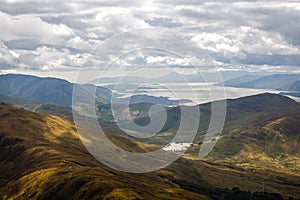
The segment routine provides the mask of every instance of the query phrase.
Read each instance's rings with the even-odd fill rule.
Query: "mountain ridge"
[[[44,78],[35,76],[20,74],[6,74],[4,75],[0,75],[0,88],[1,94],[10,97],[17,98],[29,101],[35,101],[43,103],[52,103],[64,106],[72,106],[72,98],[73,88],[74,84],[66,80],[57,78],[49,77]],[[104,101],[106,103],[108,98],[110,98],[111,93],[108,89],[101,87],[97,87],[100,94],[95,94],[102,97],[97,100],[100,102]],[[90,95],[89,90],[85,88],[85,85],[80,85],[80,91],[81,95]]]
[[[203,172],[209,170],[208,175],[218,174],[225,180],[224,173],[238,181],[240,176],[247,177],[242,172],[206,162],[181,158],[170,166],[159,171],[143,174],[132,174],[119,172],[109,168],[95,160],[84,148],[79,139],[74,126],[70,121],[54,116],[44,114],[32,113],[21,108],[17,108],[5,103],[0,103],[0,136],[1,140],[0,145],[1,150],[0,157],[0,176],[1,180],[0,194],[3,199],[62,199],[134,199],[238,199],[242,198],[251,200],[268,199],[282,199],[282,195],[266,192],[258,192],[260,186],[254,181],[262,181],[261,175],[253,175],[253,180],[250,180],[254,187],[253,192],[244,191],[237,188],[223,189],[210,185],[215,182]],[[286,180],[282,183],[278,182],[283,191],[291,191],[294,195],[294,189],[286,186]],[[142,146],[131,145],[124,148],[145,148]],[[116,138],[115,142],[127,143],[126,139],[121,142]],[[206,181],[207,177],[210,183]]]
[[[245,88],[266,89],[282,90],[293,91],[296,87],[298,90],[298,87],[300,79],[300,74],[272,74],[274,75],[262,76],[264,77],[247,76],[243,76],[233,79],[225,81],[224,84],[225,86],[236,87]]]

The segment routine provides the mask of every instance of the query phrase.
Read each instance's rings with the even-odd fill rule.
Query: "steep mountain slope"
[[[16,98],[15,98],[1,94],[0,95],[0,101],[12,104],[18,106],[22,106],[20,107],[25,106],[23,107],[28,106],[34,105],[39,103],[40,102],[29,100],[24,100]]]
[[[296,175],[300,173],[300,128],[298,124],[300,124],[300,104],[289,98],[279,95],[266,93],[227,101],[227,113],[224,128],[220,138],[218,137],[212,138],[212,140],[218,140],[217,144],[207,159],[216,163],[232,166],[242,166],[250,169],[271,169],[278,172]],[[168,109],[168,113],[167,121],[162,132],[149,140],[140,140],[147,143],[161,145],[165,145],[177,130],[180,118],[180,109],[176,108]],[[198,134],[194,142],[195,146],[189,152],[197,158],[200,146],[196,144],[201,144],[207,131],[211,114],[211,103],[199,105],[199,108],[195,107],[189,107],[191,113],[196,109],[200,109],[201,115]],[[141,117],[137,117],[135,121],[140,124],[146,124],[149,119],[145,114],[145,110],[141,105],[134,109],[140,109]]]
[[[66,118],[72,121],[73,121],[73,117],[72,110],[70,107],[57,105],[56,104],[46,103],[40,103],[36,101],[24,100],[6,96],[0,94],[0,101],[3,101],[1,102],[12,104],[18,107],[25,108],[25,109],[33,112],[49,114],[58,116],[64,118]]]
[[[60,117],[65,118],[71,121],[73,121],[73,117],[72,110],[70,107],[55,105],[56,104],[43,103],[41,104],[37,104],[29,106],[26,107],[26,109],[31,111],[34,112],[38,113],[42,113],[59,116]]]
[[[91,156],[84,148],[79,139],[74,126],[70,121],[54,116],[34,113],[13,107],[3,103],[0,104],[0,146],[1,150],[0,159],[0,176],[1,180],[0,187],[0,196],[4,199],[113,199],[117,198],[124,199],[167,199],[171,197],[175,199],[207,199],[202,195],[182,189],[177,185],[161,178],[157,175],[153,173],[141,175],[137,175],[118,172],[102,165]],[[127,141],[128,146],[122,146],[128,148],[132,147],[137,148],[141,147],[131,144]]]
[[[166,168],[155,172],[143,174],[134,174],[119,172],[102,165],[87,152],[81,143],[75,129],[74,124],[67,120],[55,116],[35,113],[30,112],[4,103],[0,103],[0,187],[0,198],[5,199],[250,199],[283,199],[280,195],[272,193],[279,192],[286,197],[291,196],[297,197],[296,193],[298,186],[294,184],[299,180],[294,177],[283,177],[279,175],[269,174],[269,185],[264,192],[260,192],[265,175],[259,174],[252,174],[248,171],[232,168],[228,168],[218,164],[210,163],[192,157],[182,158]],[[149,145],[117,136],[109,136],[114,143],[127,150],[142,152],[152,150]],[[244,191],[235,187],[241,187]],[[280,190],[276,190],[279,186]]]
[[[9,75],[1,75],[0,78],[1,88],[0,90],[3,95],[9,96],[26,100],[33,100],[41,102],[50,102],[62,105],[70,106],[72,99],[72,93],[73,85],[68,82],[64,80],[53,78],[41,78],[33,76],[8,74]]]
[[[0,75],[0,94],[11,97],[16,98],[23,100],[31,100],[44,103],[51,103],[60,105],[65,106],[72,106],[72,100],[73,84],[65,80],[56,78],[42,78],[34,76],[17,74],[7,74],[5,75]],[[111,92],[106,88],[98,87],[97,90],[96,97],[100,97],[96,100],[99,102],[103,102],[107,103],[111,96]],[[82,85],[80,91],[83,96],[90,94],[90,87],[87,85]]]
[[[7,74],[5,75],[0,75],[0,99],[2,99],[18,105],[22,103],[27,105],[36,102],[33,104],[45,103],[56,104],[62,106],[72,106],[72,98],[73,88],[74,84],[62,79],[54,78],[43,78],[34,76],[17,74]],[[105,87],[97,86],[90,84],[77,84],[76,100],[81,102],[86,103],[87,96],[94,96],[95,93],[95,101],[100,104],[110,104],[112,97],[112,91]],[[167,97],[157,97],[145,95],[132,95],[134,96],[129,100],[134,103],[140,102],[144,102],[157,103],[164,105],[178,105],[178,103],[186,103],[191,101],[184,99],[177,101],[168,99]],[[114,95],[114,102],[122,103],[126,103],[129,98],[117,98],[122,96],[116,93]]]
[[[289,98],[279,95],[267,93],[247,97],[232,99],[227,101],[227,115],[224,129],[220,138],[212,138],[218,140],[217,144],[206,160],[218,165],[238,169],[249,170],[248,176],[252,176],[257,173],[269,180],[268,184],[275,188],[282,187],[274,184],[280,179],[294,189],[287,189],[287,194],[291,194],[295,195],[295,189],[299,187],[295,180],[299,180],[300,158],[300,127],[298,126],[300,118],[300,104]],[[167,144],[173,136],[178,127],[180,116],[180,108],[167,108],[167,121],[161,133],[149,139],[142,139],[138,140],[150,144],[154,144],[162,147]],[[197,137],[194,141],[194,146],[189,150],[188,155],[193,159],[197,159],[199,150],[201,146],[196,145],[202,143],[209,124],[211,113],[211,103],[199,105],[201,113],[201,118]],[[139,111],[139,115],[135,118],[135,122],[141,125],[149,123],[149,118],[146,112],[152,104],[136,104],[132,105],[133,109]],[[210,179],[212,178],[206,175],[206,179],[218,184],[219,187],[228,187],[230,180],[220,183]],[[101,108],[100,118],[105,122],[104,118],[108,116],[103,110],[109,113],[109,107]],[[198,108],[195,106],[187,108],[192,112]],[[239,179],[238,183],[244,185],[243,181]],[[246,185],[243,189],[249,189]],[[234,176],[232,180],[238,179]],[[218,173],[215,168],[214,173]],[[212,173],[211,177],[216,177]],[[225,181],[229,177],[224,177]],[[252,182],[252,186],[257,185]],[[273,179],[272,176],[278,177]]]
[[[300,125],[300,104],[286,97],[269,93],[227,101],[228,105],[227,116],[223,132],[214,149],[209,155],[207,159],[217,163],[227,164],[231,166],[236,166],[263,171],[271,169],[278,172],[296,175],[300,174]]]

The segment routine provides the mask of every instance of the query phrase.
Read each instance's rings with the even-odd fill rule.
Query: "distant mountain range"
[[[21,104],[36,104],[45,103],[56,104],[62,106],[72,106],[72,96],[74,84],[62,79],[54,78],[43,78],[29,75],[15,74],[8,74],[4,75],[0,75],[0,99],[6,102],[13,101],[13,102],[17,101]],[[97,86],[90,84],[78,84],[80,90],[79,92],[81,96],[80,99],[83,103],[86,96],[91,95],[95,92],[95,99],[96,103],[106,104],[110,104],[112,97],[112,91],[105,87]],[[145,95],[134,95],[130,102],[134,103],[141,102],[157,103],[163,105],[176,105],[180,102],[190,102],[187,100],[180,100],[176,101],[170,100],[165,97],[156,97]],[[119,98],[121,99],[116,99],[118,103],[126,103],[128,98]],[[117,98],[122,95],[114,94],[114,97]]]
[[[225,81],[223,86],[234,87],[244,88],[265,89],[272,89],[274,90],[287,91],[279,93],[282,95],[296,97],[300,98],[300,74],[274,74],[276,75],[262,76],[247,75],[232,79]],[[220,83],[216,85],[222,85],[223,83]]]
[[[120,77],[122,76],[110,77],[103,77],[99,79],[92,80],[91,83],[112,83],[116,84],[120,82],[123,84],[142,83],[171,83],[186,82],[184,81],[191,82],[204,82],[204,81],[200,74],[183,75],[175,72],[170,72],[172,73],[155,78],[150,78],[134,76],[128,76]]]
[[[17,74],[7,74],[5,75],[0,75],[0,94],[10,97],[19,99],[27,101],[34,101],[44,103],[51,103],[60,105],[65,106],[72,106],[72,96],[73,88],[74,84],[62,79],[54,78],[43,78],[34,76]],[[108,89],[101,87],[97,87],[97,94],[102,97],[96,101],[105,103],[109,102],[110,97],[111,93]],[[82,85],[81,93],[84,95],[90,95],[90,85]]]
[[[300,74],[274,74],[276,75],[262,76],[258,76],[248,75],[225,81],[224,84],[225,86],[236,87],[247,88],[266,89],[270,89],[288,91],[300,91]]]
[[[216,73],[204,72],[200,72],[197,74],[180,74],[176,72],[171,72],[165,75],[154,78],[141,77],[135,76],[127,76],[101,77],[99,80],[98,78],[91,81],[94,84],[99,82],[100,83],[112,83],[116,84],[120,81],[123,81],[121,82],[127,84],[140,83],[173,83],[184,82],[193,83],[206,82],[204,81],[211,82],[218,82],[220,79],[219,75],[221,75],[222,79],[225,81],[235,78],[243,76],[255,76],[260,77],[258,76],[268,75],[268,73],[263,73],[263,75],[260,74],[262,73],[256,73],[244,71],[223,71],[218,74]],[[181,79],[177,77],[180,75]],[[203,74],[206,77],[202,77]]]

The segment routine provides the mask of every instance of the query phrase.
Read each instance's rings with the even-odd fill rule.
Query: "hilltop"
[[[102,199],[121,198],[146,199],[150,198],[165,199],[169,197],[191,199],[205,199],[205,196],[184,190],[170,182],[166,181],[154,174],[137,175],[124,173],[113,170],[103,165],[93,158],[85,149],[81,143],[75,129],[74,124],[67,120],[55,116],[42,114],[34,113],[2,103],[0,105],[1,131],[0,136],[1,140],[0,171],[1,182],[0,195],[4,199],[10,198],[17,199],[46,199],[50,198],[61,199]],[[138,149],[139,145],[128,145]]]
[[[15,98],[26,101],[33,101],[43,103],[50,103],[59,105],[64,106],[72,106],[72,96],[73,88],[74,84],[62,79],[48,77],[44,78],[29,75],[17,74],[6,74],[4,75],[0,75],[0,87],[1,95],[4,95],[8,97]],[[98,86],[96,89],[96,97],[98,102],[108,103],[111,96],[111,91],[106,88]],[[92,88],[87,84],[85,85],[81,85],[80,92],[82,96],[91,95],[91,91],[96,87]]]
[[[0,159],[0,196],[4,199],[94,199],[210,199],[282,199],[279,194],[260,192],[261,185],[264,178],[261,174],[253,174],[252,179],[246,179],[251,173],[246,171],[230,168],[200,160],[187,158],[181,158],[167,168],[154,172],[143,174],[133,174],[120,172],[109,168],[95,160],[86,150],[80,141],[73,123],[68,120],[56,116],[30,112],[4,103],[0,103],[0,135],[1,141],[0,146],[1,150]],[[109,138],[124,149],[144,152],[151,150],[149,145],[117,136],[110,135]],[[296,181],[295,177],[285,177],[283,181],[279,182],[275,175],[270,174],[270,180],[274,181],[267,184],[274,186],[280,186],[282,195],[295,195],[296,186],[289,185],[289,181]],[[241,190],[230,183],[228,179],[235,180],[245,191]],[[215,182],[219,179],[223,180],[222,184]],[[266,191],[275,191],[267,188]],[[218,175],[218,179],[212,178]]]

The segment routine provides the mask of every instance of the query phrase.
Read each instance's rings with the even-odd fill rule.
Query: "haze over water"
[[[231,99],[253,95],[264,93],[272,93],[277,94],[283,91],[267,89],[255,89],[245,88],[225,87],[215,85],[215,83],[165,83],[163,84],[140,85],[135,89],[131,88],[125,89],[123,85],[122,90],[112,90],[120,94],[121,94],[120,98],[124,98],[140,94],[159,97],[168,97],[172,100],[180,100],[185,99],[193,101],[185,104],[186,105],[190,105],[201,104],[218,100],[224,99],[224,91],[226,99]],[[297,101],[300,101],[300,99],[295,97],[290,97]],[[101,86],[112,85],[113,84],[106,84]]]

